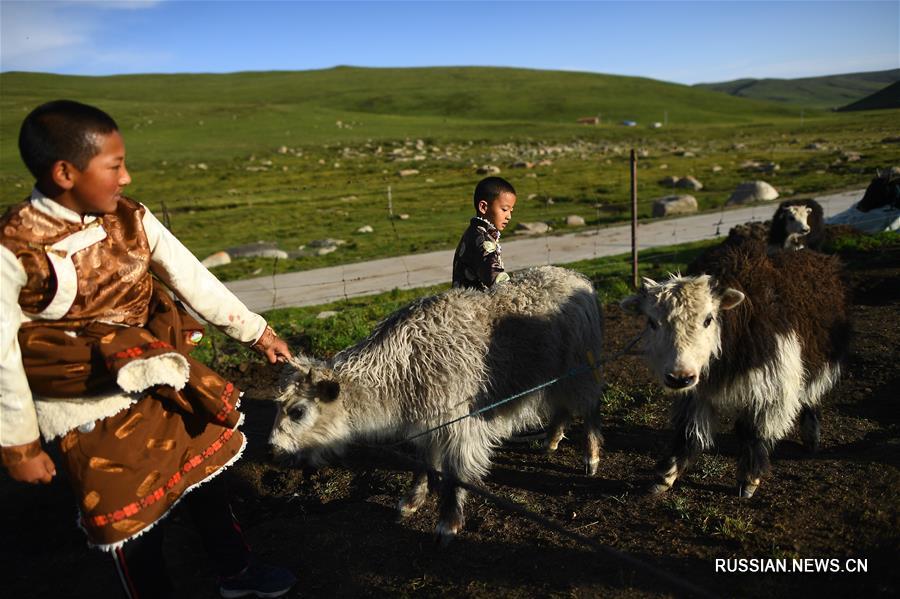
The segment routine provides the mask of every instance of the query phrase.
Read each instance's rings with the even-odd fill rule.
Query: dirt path
[[[450,281],[453,250],[447,250],[384,259],[286,274],[235,281],[226,284],[250,309],[258,312],[275,308],[323,304],[341,299],[400,289],[430,286]],[[508,269],[513,270],[545,264],[560,264],[631,252],[630,224],[563,235],[553,235],[522,239],[514,236],[503,240],[505,262]],[[644,249],[712,238],[726,234],[732,226],[749,221],[764,221],[771,217],[775,206],[755,206],[678,218],[662,219],[639,225],[639,249]],[[826,217],[842,211],[861,198],[864,189],[816,197],[823,206]]]

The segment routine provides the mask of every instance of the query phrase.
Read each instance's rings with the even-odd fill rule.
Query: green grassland
[[[241,260],[215,270],[224,280],[454,247],[471,213],[471,191],[480,177],[475,167],[493,164],[518,188],[515,221],[548,221],[560,230],[567,214],[580,214],[590,227],[626,219],[630,185],[629,150],[639,151],[638,188],[642,218],[650,215],[652,200],[675,191],[658,183],[664,177],[694,175],[706,186],[695,194],[703,210],[719,208],[741,180],[765,179],[787,197],[865,186],[878,168],[900,164],[900,144],[884,141],[895,135],[898,110],[852,113],[806,110],[802,118],[795,106],[728,96],[708,90],[645,79],[581,73],[488,68],[369,69],[343,67],[321,71],[245,73],[221,75],[137,75],[93,78],[24,73],[0,73],[0,208],[24,199],[32,183],[17,154],[16,137],[21,120],[37,103],[64,96],[102,106],[117,119],[125,137],[133,183],[127,191],[162,217],[165,207],[172,230],[199,258],[230,246],[264,240],[290,251],[315,239],[336,238],[348,241],[335,253],[279,260]],[[776,162],[779,170],[765,174],[743,164]],[[578,125],[577,118],[600,115],[599,126]],[[409,214],[408,220],[389,219],[388,188],[394,215]],[[361,225],[372,225],[373,234],[354,233]],[[511,168],[516,161],[537,163],[531,168]],[[419,175],[400,177],[400,169],[417,169]],[[622,119],[636,119],[638,127],[622,127]],[[661,129],[650,129],[652,121],[667,121]]]
[[[835,109],[859,100],[884,88],[900,80],[900,69],[793,79],[740,79],[726,82],[697,84],[696,87],[723,92],[731,95],[760,100],[767,100],[790,103],[804,108]]]

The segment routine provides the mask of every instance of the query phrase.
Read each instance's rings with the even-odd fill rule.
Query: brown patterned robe
[[[102,226],[107,237],[71,255],[77,277],[77,291],[68,311],[61,318],[23,322],[18,333],[23,361],[31,390],[53,397],[84,397],[112,387],[116,370],[131,361],[172,351],[187,356],[197,340],[198,323],[175,304],[169,295],[156,289],[149,268],[151,254],[142,224],[143,206],[124,198],[115,212],[86,225],[56,218],[39,211],[27,202],[11,208],[0,220],[0,242],[17,256],[29,277],[18,298],[24,312],[37,315],[49,306],[59,290],[56,272],[49,258],[50,246],[87,227]],[[164,385],[147,389],[132,406],[114,415],[70,430],[60,441],[65,468],[79,500],[81,523],[92,544],[109,550],[152,526],[187,492],[239,457],[245,442],[239,430],[239,389],[189,357],[190,377],[181,391]]]

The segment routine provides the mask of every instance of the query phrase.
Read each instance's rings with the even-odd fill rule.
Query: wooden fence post
[[[631,175],[631,207],[632,215],[631,230],[632,252],[632,281],[634,290],[638,288],[638,257],[637,234],[637,178],[636,167],[637,159],[635,150],[633,148],[630,155]]]

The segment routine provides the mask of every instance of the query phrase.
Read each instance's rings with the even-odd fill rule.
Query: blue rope
[[[598,363],[595,359],[592,351],[588,350],[587,354],[588,364],[574,368],[565,374],[533,387],[483,407],[397,442],[386,445],[387,448],[400,445],[447,427],[460,421],[480,414],[541,389],[552,385],[561,380],[588,370],[593,370],[595,378],[600,383],[599,367],[601,363],[610,362],[626,354],[640,340],[644,333],[644,330],[635,337],[618,353]]]
[[[589,365],[574,368],[565,374],[523,391],[488,405],[451,420],[412,436],[392,445],[397,445],[405,443],[434,432],[463,420],[477,415],[493,409],[499,406],[529,394],[533,392],[552,385],[559,381],[596,367]]]

